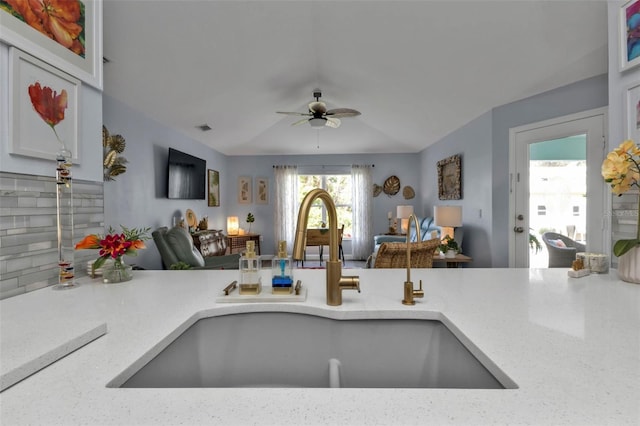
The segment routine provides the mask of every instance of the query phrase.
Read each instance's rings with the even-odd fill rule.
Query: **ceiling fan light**
[[[325,126],[326,124],[326,119],[324,118],[311,118],[310,120],[309,118],[309,123],[312,128],[321,128]]]

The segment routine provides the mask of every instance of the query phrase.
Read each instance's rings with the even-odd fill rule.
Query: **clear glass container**
[[[239,293],[242,295],[256,295],[260,293],[262,288],[261,283],[261,275],[260,271],[261,267],[261,261],[255,252],[255,241],[246,241],[246,249],[239,261],[240,276]]]
[[[293,286],[292,263],[291,258],[287,256],[287,252],[286,241],[279,241],[278,248],[278,255],[272,259],[272,293],[283,293],[288,294],[292,292]]]

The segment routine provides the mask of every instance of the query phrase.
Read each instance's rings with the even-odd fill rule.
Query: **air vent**
[[[211,128],[207,123],[197,126],[196,127],[202,131],[204,132],[212,130],[212,126]]]

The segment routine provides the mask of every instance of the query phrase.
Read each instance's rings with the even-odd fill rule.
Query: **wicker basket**
[[[376,255],[374,268],[406,268],[407,264],[406,256],[407,248],[407,243],[396,242],[392,243],[382,243]],[[431,268],[435,251],[440,243],[439,239],[432,239],[426,241],[410,243],[411,254],[410,255],[412,268]]]

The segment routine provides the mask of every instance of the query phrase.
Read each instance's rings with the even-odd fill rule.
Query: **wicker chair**
[[[566,236],[552,232],[546,232],[542,235],[542,239],[546,246],[548,251],[548,268],[563,267],[571,267],[573,262],[576,258],[576,252],[586,252],[586,246],[573,240]]]
[[[406,268],[407,264],[406,254],[407,250],[407,243],[391,242],[382,243],[375,258],[374,268]],[[440,243],[440,239],[433,239],[429,240],[410,243],[411,252],[410,256],[411,260],[411,268],[431,268],[435,251]]]

